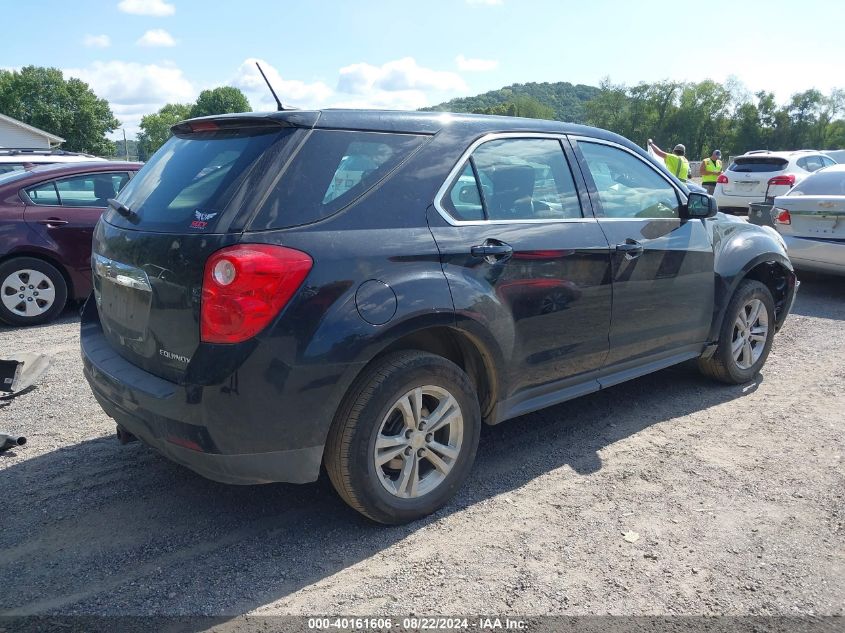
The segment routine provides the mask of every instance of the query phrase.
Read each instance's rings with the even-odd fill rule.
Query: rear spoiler
[[[227,115],[204,117],[183,121],[172,126],[170,131],[177,136],[186,136],[195,134],[221,131],[250,130],[256,131],[260,129],[273,128],[301,128],[312,129],[321,115],[318,111],[284,111],[284,116],[280,116],[281,113],[272,113],[272,115]]]

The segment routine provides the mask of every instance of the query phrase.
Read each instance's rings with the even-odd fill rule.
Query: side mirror
[[[686,216],[689,218],[705,218],[714,217],[718,211],[718,206],[713,197],[703,193],[692,192],[688,194],[688,201],[686,207]]]

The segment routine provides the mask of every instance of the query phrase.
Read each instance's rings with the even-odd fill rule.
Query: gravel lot
[[[819,615],[845,613],[845,482],[843,428],[845,361],[845,283],[841,278],[804,276],[799,298],[761,376],[754,383],[731,388],[706,381],[686,364],[483,431],[478,459],[468,484],[452,503],[429,519],[404,527],[384,528],[369,523],[339,501],[326,480],[307,486],[230,487],[202,479],[136,442],[122,448],[113,437],[114,423],[99,409],[81,375],[77,320],[71,310],[56,324],[30,329],[0,328],[0,355],[28,351],[50,353],[56,359],[35,390],[0,405],[0,429],[28,436],[27,446],[0,455],[3,503],[0,537],[0,578],[6,614],[411,614],[643,614]],[[622,538],[630,530],[640,535],[633,544]]]

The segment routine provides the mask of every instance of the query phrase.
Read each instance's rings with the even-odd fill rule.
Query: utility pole
[[[129,157],[127,141],[125,128],[123,128],[124,148],[125,158],[126,162],[129,162]]]

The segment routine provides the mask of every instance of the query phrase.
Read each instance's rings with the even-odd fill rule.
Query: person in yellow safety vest
[[[702,160],[700,168],[700,173],[702,184],[710,195],[714,194],[715,187],[718,178],[722,171],[721,151],[717,149],[712,152],[710,157]]]
[[[677,144],[674,148],[672,153],[667,153],[654,144],[653,140],[648,138],[648,145],[658,157],[663,159],[668,170],[680,180],[684,182],[691,176],[690,171],[689,162],[685,156],[685,146],[682,144]]]

